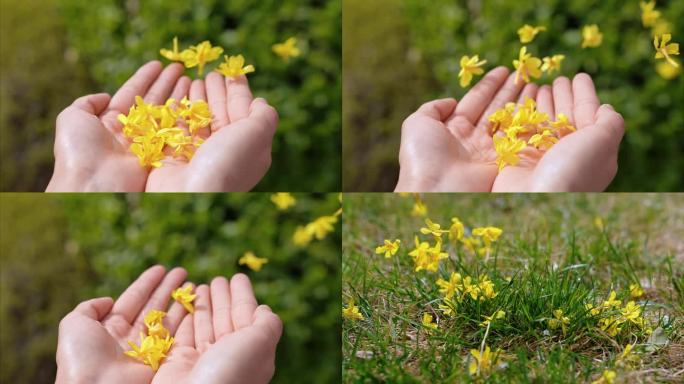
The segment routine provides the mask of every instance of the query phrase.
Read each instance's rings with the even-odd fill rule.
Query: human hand
[[[270,166],[272,141],[278,122],[278,113],[262,98],[253,99],[246,77],[225,78],[215,71],[207,76],[206,81],[196,80],[190,83],[190,79],[184,77],[179,81],[173,96],[180,100],[189,91],[189,100],[207,100],[214,118],[210,128],[199,133],[205,140],[189,162],[175,159],[169,155],[163,162],[163,166],[152,170],[148,178],[146,187],[146,191],[249,191],[263,178]]]
[[[620,143],[624,134],[624,119],[609,104],[600,105],[593,82],[589,75],[581,73],[574,77],[571,85],[569,78],[560,77],[555,80],[552,87],[545,85],[541,87],[536,95],[537,108],[541,112],[547,113],[550,119],[555,119],[556,114],[564,113],[578,130],[563,137],[551,148],[545,152],[529,146],[520,153],[520,161],[517,165],[505,167],[496,178],[492,192],[512,191],[561,192],[566,191],[603,191],[613,179],[617,171],[617,158]]]
[[[162,266],[154,266],[141,274],[115,302],[109,297],[93,299],[81,303],[60,321],[56,359],[58,368],[56,383],[125,383],[129,384],[150,383],[155,373],[149,367],[125,355],[123,351],[130,350],[127,340],[138,342],[140,332],[144,330],[144,315],[152,309],[165,310],[172,291],[182,284],[187,274],[183,268],[175,268],[167,274]],[[175,333],[186,312],[182,305],[174,302],[163,320],[165,326],[171,334]]]
[[[524,88],[524,82],[514,83],[515,73],[508,76],[509,70],[504,67],[497,67],[488,73],[458,102],[453,99],[436,100],[425,104],[415,113],[405,120],[402,129],[401,149],[399,157],[401,169],[396,191],[409,191],[413,192],[434,191],[490,192],[497,174],[496,157],[492,139],[488,132],[487,116],[511,101],[523,101],[525,96],[536,92],[533,84]]]
[[[168,357],[163,362],[154,378],[153,383],[267,383],[273,377],[276,347],[282,332],[282,323],[266,304],[258,306],[249,280],[244,274],[237,274],[229,281],[221,277],[213,279],[210,287],[202,284],[196,288],[195,312],[184,317],[175,335],[175,342]]]
[[[162,64],[158,61],[152,61],[143,66],[111,97],[107,94],[98,94],[85,96],[78,99],[58,115],[54,150],[55,158],[55,169],[51,180],[47,188],[47,192],[74,191],[144,191],[149,170],[140,166],[135,155],[129,151],[130,141],[123,135],[122,125],[117,118],[120,113],[127,114],[129,109],[134,103],[135,96],[140,94],[147,102],[164,103],[184,69],[181,64],[171,64],[162,71]]]

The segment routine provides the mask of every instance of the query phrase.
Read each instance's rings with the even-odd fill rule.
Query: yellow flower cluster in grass
[[[190,103],[186,96],[178,103],[173,99],[169,99],[162,105],[147,104],[140,96],[135,96],[135,103],[130,109],[127,115],[119,114],[118,119],[123,125],[123,134],[133,142],[128,149],[138,157],[140,165],[144,167],[162,167],[162,160],[166,157],[165,149],[170,147],[175,158],[189,161],[197,149],[204,141],[198,134],[199,130],[206,127],[211,123],[212,115],[206,102],[199,100]]]
[[[195,287],[191,284],[187,284],[184,288],[178,288],[173,291],[171,296],[175,301],[179,303],[190,313],[194,313],[194,307],[192,303],[196,297],[196,294],[191,293]]]
[[[591,316],[597,317],[597,327],[608,334],[609,336],[614,337],[631,325],[635,326],[646,331],[646,333],[651,333],[652,329],[647,324],[642,314],[643,308],[634,301],[629,301],[623,306],[621,300],[616,300],[616,291],[611,291],[608,298],[599,305],[595,306],[588,302],[585,307]]]
[[[498,294],[493,283],[485,273],[474,279],[470,276],[463,277],[460,273],[452,272],[448,280],[440,278],[436,281],[439,291],[442,295],[443,304],[438,305],[441,311],[448,316],[454,316],[457,310],[457,306],[465,300],[478,300],[482,301],[495,298]],[[497,311],[489,318],[485,317],[486,324],[494,318],[502,318],[506,313],[502,311]]]
[[[548,114],[540,112],[536,109],[536,101],[526,97],[524,104],[507,103],[504,107],[496,111],[487,118],[492,125],[492,131],[495,150],[497,154],[497,164],[500,170],[509,165],[516,166],[520,159],[518,153],[530,146],[542,151],[548,150],[565,135],[576,130],[565,114],[559,113],[555,122],[550,120]],[[499,130],[505,135],[496,135]]]
[[[144,323],[147,330],[147,336],[142,331],[140,334],[141,341],[139,346],[129,340],[128,343],[132,350],[123,352],[126,355],[132,357],[151,367],[154,371],[158,370],[159,366],[167,354],[174,342],[174,338],[170,336],[169,332],[163,325],[162,321],[166,314],[165,312],[157,310],[152,310],[144,317]]]
[[[363,315],[359,312],[359,307],[355,305],[354,299],[350,299],[348,302],[347,307],[342,309],[342,313],[343,317],[353,321],[358,320],[362,320],[364,319]]]
[[[254,271],[260,271],[264,264],[268,263],[268,258],[263,258],[257,257],[254,253],[250,251],[245,253],[238,261],[238,265],[245,265],[249,268]]]

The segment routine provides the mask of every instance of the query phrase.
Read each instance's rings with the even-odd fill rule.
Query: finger
[[[538,112],[539,111],[547,114],[550,120],[555,120],[554,107],[553,101],[552,88],[548,85],[543,85],[538,90],[536,99]]]
[[[435,120],[440,121],[446,121],[453,113],[457,105],[457,101],[452,98],[446,98],[431,101],[424,104],[416,111],[416,115],[417,114],[423,115]]]
[[[155,60],[144,65],[117,91],[110,102],[109,109],[117,111],[119,113],[127,113],[129,108],[134,104],[135,96],[141,96],[145,95],[150,87],[158,77],[161,72],[163,67],[161,62]]]
[[[165,269],[159,264],[148,269],[139,276],[137,280],[132,283],[116,301],[113,306],[111,313],[114,315],[121,315],[130,325],[135,320],[138,314],[148,300],[149,296],[159,284],[164,276]]]
[[[177,331],[174,336],[174,342],[175,346],[181,346],[194,348],[195,346],[194,330],[193,319],[193,314],[187,313],[182,319]]]
[[[190,101],[195,101],[199,100],[207,102],[205,84],[203,80],[198,79],[193,81],[190,88],[189,97]],[[205,139],[210,136],[210,127],[200,128],[197,134],[198,136]],[[213,116],[213,110],[212,113]]]
[[[249,326],[252,322],[254,312],[257,306],[257,302],[253,292],[251,282],[247,276],[239,273],[232,277],[230,284],[231,306],[231,315],[233,323],[233,329],[236,330]]]
[[[497,67],[489,72],[469,91],[465,95],[458,104],[456,108],[456,114],[464,116],[474,125],[476,124],[487,106],[490,104],[494,96],[504,83],[510,71],[504,67]]]
[[[212,317],[214,330],[214,336],[216,340],[220,339],[223,335],[232,332],[232,324],[230,310],[230,289],[228,280],[223,277],[218,277],[212,280],[210,287],[212,308],[213,313]]]
[[[272,310],[266,305],[261,305],[254,311],[254,320],[253,325],[261,328],[270,336],[275,345],[276,345],[282,334],[282,328],[283,330],[282,322],[278,316],[272,312]]]
[[[82,302],[72,311],[72,313],[84,316],[94,320],[99,321],[103,319],[109,312],[112,308],[114,302],[112,298],[108,297],[102,297],[89,300]]]
[[[278,124],[279,118],[277,111],[267,103],[265,99],[260,98],[256,98],[250,107],[249,117],[257,122],[258,126],[265,128],[262,130],[271,136],[274,134]]]
[[[520,81],[515,83],[516,72],[509,75],[504,84],[495,95],[493,101],[489,104],[477,123],[478,128],[488,128],[490,124],[488,121],[489,116],[506,105],[506,103],[516,101],[518,96],[525,85],[525,83]]]
[[[567,116],[570,123],[574,125],[573,104],[573,95],[571,81],[566,77],[559,77],[553,81],[553,93],[554,111],[557,116],[562,113]]]
[[[174,335],[182,321],[186,316],[187,312],[183,306],[179,303],[174,301],[171,306],[164,320],[165,326],[169,331],[171,335]],[[194,338],[193,341],[194,344]]]
[[[572,85],[574,98],[573,105],[573,113],[577,129],[581,129],[594,123],[594,118],[600,104],[593,82],[590,76],[584,73],[580,73],[574,77]]]
[[[184,97],[188,96],[189,91],[192,80],[186,76],[182,76],[177,82],[171,94],[171,98],[177,101],[179,101]]]
[[[209,288],[205,283],[197,287],[196,292],[197,296],[195,300],[195,312],[193,313],[194,321],[194,327],[195,345],[199,352],[205,351],[214,341],[213,325],[211,316],[212,316],[210,293]]]
[[[144,96],[144,100],[148,103],[156,105],[164,104],[169,97],[182,73],[184,69],[183,65],[174,62],[166,67]]]
[[[603,104],[598,110],[596,114],[596,120],[595,125],[599,128],[607,131],[611,140],[611,144],[618,146],[624,134],[624,120],[622,116],[614,110],[612,106],[608,104]]]
[[[226,84],[223,76],[216,72],[211,72],[206,79],[206,90],[208,102],[213,116],[211,127],[212,132],[213,132],[229,124],[227,105]]]
[[[518,101],[517,99],[517,104],[524,104],[525,100],[528,98],[535,100],[538,89],[537,85],[533,83],[529,83],[527,84],[526,84],[519,96]]]
[[[75,100],[71,105],[86,112],[92,115],[98,115],[104,111],[107,107],[111,99],[110,95],[106,93],[98,93],[100,94],[87,95],[79,98]]]
[[[154,291],[145,305],[143,309],[137,316],[134,326],[138,327],[142,329],[144,325],[144,318],[148,312],[154,309],[164,311],[166,312],[168,304],[172,291],[180,286],[187,276],[186,270],[182,268],[175,268],[165,275],[161,283]]]
[[[231,124],[248,116],[249,114],[250,107],[253,101],[253,96],[248,83],[246,76],[242,75],[234,78],[226,78],[227,103],[228,116]]]

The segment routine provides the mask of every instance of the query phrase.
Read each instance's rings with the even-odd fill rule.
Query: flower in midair
[[[256,71],[253,65],[245,65],[245,58],[241,55],[236,56],[224,56],[224,63],[221,63],[218,68],[217,71],[226,77],[233,78],[241,75],[245,75]]]
[[[603,35],[600,31],[598,26],[595,24],[589,25],[583,27],[582,31],[582,35],[583,39],[581,47],[583,48],[590,47],[597,47],[601,45],[602,41]]]
[[[527,83],[531,82],[530,81],[530,77],[537,78],[541,77],[542,72],[540,68],[542,61],[538,58],[533,56],[527,52],[527,47],[523,46],[520,50],[518,59],[513,61],[513,64],[516,70],[515,84],[517,84],[520,77]]]
[[[458,75],[460,82],[459,81],[460,86],[464,88],[468,86],[471,82],[474,75],[480,75],[484,73],[484,71],[481,67],[488,61],[485,60],[479,61],[479,56],[475,55],[471,57],[464,55],[460,61],[460,66],[461,68]]]
[[[296,205],[296,200],[290,193],[284,192],[279,192],[271,195],[271,200],[276,206],[278,210],[286,210],[292,206]]]
[[[289,37],[285,42],[272,45],[272,50],[277,56],[281,57],[284,61],[288,62],[291,58],[300,56],[301,52],[297,45],[297,37]]]
[[[238,261],[238,265],[245,265],[249,268],[254,271],[260,271],[264,264],[268,263],[268,258],[260,258],[256,256],[253,252],[246,252]]]
[[[667,33],[669,34],[664,34],[659,37],[658,36],[654,37],[654,46],[656,50],[655,58],[660,59],[665,58],[673,67],[678,67],[677,62],[672,59],[670,55],[679,55],[679,43],[669,43],[672,38],[671,34]]]
[[[555,71],[560,71],[561,67],[561,62],[564,60],[565,56],[561,54],[557,54],[552,56],[543,58],[543,63],[540,70],[549,74],[553,73]]]
[[[526,24],[517,31],[521,43],[526,44],[532,42],[538,33],[546,30],[546,27],[542,26],[533,27],[533,26]]]
[[[209,41],[204,41],[181,52],[182,60],[187,68],[198,67],[198,73],[201,77],[203,73],[205,65],[210,62],[217,60],[223,52],[223,47],[213,47]]]
[[[655,1],[645,2],[641,0],[639,4],[642,12],[641,16],[643,27],[651,27],[655,25],[657,20],[660,16],[660,12],[655,9]]]

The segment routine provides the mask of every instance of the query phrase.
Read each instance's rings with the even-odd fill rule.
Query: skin
[[[617,171],[617,156],[620,142],[624,134],[624,120],[609,104],[600,105],[593,82],[587,74],[580,73],[571,81],[564,77],[557,78],[551,86],[546,85],[539,88],[534,84],[514,83],[515,73],[510,74],[506,67],[498,67],[488,73],[458,102],[453,99],[440,99],[425,104],[404,121],[399,159],[401,168],[396,191],[417,192],[433,191],[494,192],[527,192],[602,191],[610,184]],[[555,119],[555,114],[563,111],[577,128],[576,132],[564,136],[549,150],[545,152],[530,147],[521,152],[521,162],[515,166],[508,166],[499,173],[495,164],[496,154],[489,131],[488,116],[508,102],[523,102],[527,96],[536,100],[540,111],[548,113],[551,119]]]
[[[47,188],[47,192],[84,191],[186,191],[209,192],[250,190],[263,178],[270,166],[272,141],[278,122],[278,113],[262,98],[253,98],[246,77],[241,76],[231,80],[213,72],[204,80],[192,81],[183,75],[183,66],[175,62],[164,69],[159,61],[152,61],[143,66],[111,97],[106,94],[89,95],[78,99],[58,116],[55,144],[55,170]],[[175,159],[169,154],[163,161],[164,166],[156,169],[144,168],[139,165],[137,157],[128,150],[131,142],[122,133],[122,124],[116,119],[120,113],[127,114],[137,94],[149,103],[162,104],[169,98],[208,101],[214,118],[210,127],[199,133],[205,140],[190,162]]]
[[[258,306],[248,278],[242,274],[235,275],[230,282],[222,277],[214,278],[210,287],[203,285],[196,287],[195,314],[188,314],[180,304],[174,302],[163,321],[165,326],[175,338],[175,343],[156,373],[149,367],[123,354],[129,348],[127,340],[139,342],[139,334],[143,329],[144,314],[153,309],[165,310],[172,290],[180,286],[187,274],[182,268],[175,268],[166,274],[163,267],[155,266],[144,272],[115,302],[108,297],[89,300],[80,304],[60,322],[57,352],[57,383],[107,383],[111,382],[142,383],[178,383],[191,382],[214,383],[266,383],[273,377],[276,346],[282,332],[281,320],[265,305]]]

